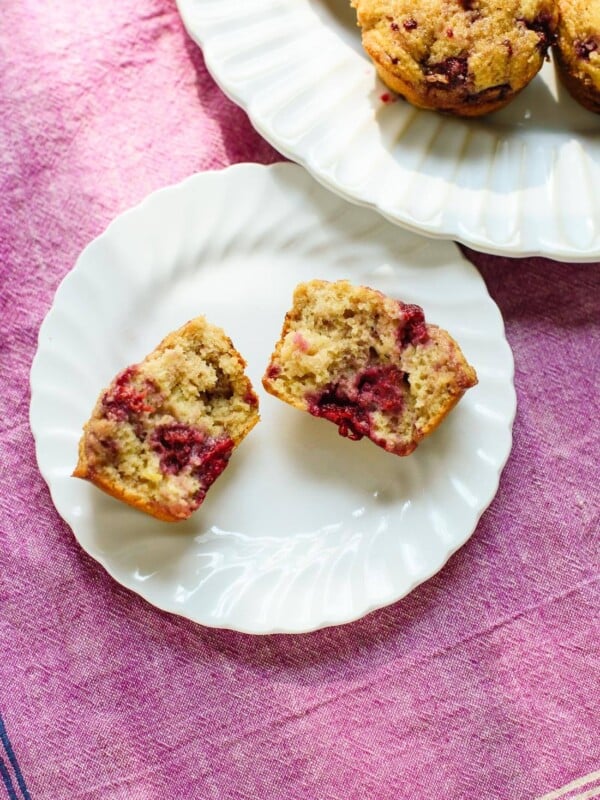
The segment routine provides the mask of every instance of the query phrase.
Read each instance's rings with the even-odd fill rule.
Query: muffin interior
[[[263,381],[266,390],[300,409],[335,423],[341,435],[356,440],[366,437],[385,449],[398,455],[409,455],[432,426],[476,380],[474,371],[466,364],[458,347],[448,335],[435,326],[427,325],[421,307],[393,300],[370,288],[354,286],[347,282],[312,281],[296,288],[292,310],[287,314],[283,331]]]
[[[185,518],[202,503],[208,489],[225,468],[236,444],[240,442],[258,420],[257,399],[243,371],[244,363],[222,331],[199,317],[170,336],[141,363],[124,369],[100,396],[90,420],[86,425],[80,447],[80,462],[74,475],[87,478],[106,489],[111,488],[128,500],[152,513],[156,511],[172,518]]]

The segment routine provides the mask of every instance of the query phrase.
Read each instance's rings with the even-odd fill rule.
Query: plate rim
[[[233,88],[222,74],[207,46],[208,36],[195,28],[191,20],[191,3],[199,0],[175,0],[178,11],[188,36],[201,49],[205,65],[211,77],[226,97],[242,109],[247,115],[252,125],[261,136],[284,157],[298,164],[308,171],[314,179],[327,189],[350,203],[367,208],[377,213],[390,222],[411,232],[431,239],[450,240],[489,255],[514,259],[527,258],[544,258],[562,263],[583,264],[592,264],[600,261],[600,246],[595,250],[587,252],[576,252],[572,248],[548,250],[541,248],[520,248],[514,245],[498,246],[484,237],[464,236],[458,231],[442,225],[435,226],[425,223],[417,224],[403,212],[392,215],[381,207],[379,203],[361,198],[340,184],[329,179],[312,163],[310,158],[286,146],[272,128],[264,123],[253,111],[250,103]]]
[[[299,175],[304,172],[302,168],[292,163],[281,162],[269,165],[262,165],[252,162],[241,162],[222,169],[213,169],[195,173],[177,182],[160,188],[146,195],[141,201],[116,215],[103,230],[81,250],[73,265],[59,282],[54,292],[51,304],[39,328],[34,356],[31,365],[29,377],[30,390],[29,423],[34,440],[36,461],[40,472],[47,486],[56,512],[69,528],[79,547],[103,568],[116,583],[156,608],[208,628],[236,631],[248,635],[299,635],[330,627],[349,624],[400,601],[443,569],[453,555],[467,543],[477,529],[480,519],[496,497],[501,477],[513,448],[513,426],[517,411],[514,354],[506,336],[504,320],[498,306],[491,296],[479,271],[464,255],[455,243],[448,241],[443,243],[453,249],[457,261],[462,262],[474,271],[482,285],[487,301],[496,309],[499,324],[498,339],[505,351],[507,374],[507,388],[510,394],[510,409],[503,420],[503,428],[507,437],[505,451],[493,469],[494,479],[488,498],[476,512],[472,525],[465,527],[465,532],[456,545],[446,549],[442,559],[433,569],[415,579],[405,591],[369,605],[364,609],[352,614],[345,614],[342,619],[324,619],[313,625],[292,628],[272,626],[259,630],[243,626],[197,618],[191,613],[185,613],[184,607],[161,602],[140,592],[111,569],[110,560],[81,541],[71,521],[71,515],[60,509],[56,501],[49,460],[42,452],[42,441],[44,432],[43,413],[40,400],[43,393],[38,381],[38,373],[44,358],[44,343],[58,311],[56,301],[63,286],[77,270],[89,247],[109,234],[110,230],[125,219],[142,213],[145,205],[152,202],[156,196],[185,191],[189,185],[210,176],[248,172],[262,173],[295,172]],[[333,196],[332,201],[344,203],[344,199]]]

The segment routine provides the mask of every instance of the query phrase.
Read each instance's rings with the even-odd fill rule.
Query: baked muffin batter
[[[557,44],[555,53],[559,74],[563,82],[572,95],[585,107],[600,114],[600,0],[558,0],[560,15]]]
[[[387,451],[403,457],[410,454],[424,437],[435,429],[469,388],[477,383],[476,371],[467,363],[458,345],[447,332],[425,322],[422,308],[384,296],[378,291],[344,281],[331,282],[314,280],[296,287],[292,308],[287,314],[281,335],[263,379],[263,385],[268,392],[295,407],[337,425],[341,435],[354,441],[366,437]]]
[[[380,77],[390,88],[418,107],[439,110],[465,116],[478,116],[501,108],[529,83],[541,68],[549,46],[553,43],[557,21],[556,3],[548,0],[459,0],[350,0],[356,9],[364,47],[374,62]]]

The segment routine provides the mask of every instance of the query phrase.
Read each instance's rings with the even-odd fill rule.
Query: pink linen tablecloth
[[[339,800],[600,798],[599,369],[600,265],[564,265],[536,259],[513,261],[470,253],[502,311],[515,357],[519,405],[514,448],[496,498],[470,541],[437,576],[402,601],[349,626],[306,635],[255,637],[203,628],[156,610],[112,581],[80,548],[54,509],[37,467],[28,422],[28,374],[39,328],[58,284],[85,245],[116,215],[154,190],[197,171],[246,160],[270,163],[281,157],[252,130],[245,114],[226,100],[206,72],[201,54],[184,33],[173,0],[106,0],[94,4],[60,0],[4,0],[0,7],[0,182],[1,358],[0,455],[0,799],[19,800]]]

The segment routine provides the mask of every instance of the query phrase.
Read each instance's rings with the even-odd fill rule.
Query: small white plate
[[[459,120],[415,109],[402,101],[383,103],[382,97],[390,97],[363,51],[350,0],[176,0],[189,35],[202,46],[207,67],[225,93],[246,110],[256,129],[282,153],[306,167],[320,182],[347,199],[374,208],[397,224],[432,237],[455,239],[484,252],[513,256],[541,255],[566,261],[600,261],[600,116],[584,110],[556,82],[552,64],[546,64],[541,73],[509,107],[483,120]]]
[[[38,461],[57,508],[81,544],[117,580],[157,606],[204,624],[256,633],[305,631],[352,620],[398,599],[439,570],[453,552],[467,540],[496,491],[501,470],[509,454],[514,413],[513,362],[500,315],[476,269],[462,258],[455,244],[427,240],[394,227],[373,212],[353,206],[324,190],[296,165],[282,164],[269,167],[246,165],[194,176],[176,186],[158,192],[120,217],[83,251],[73,271],[63,281],[41,330],[32,372],[31,424],[36,440]],[[442,426],[407,459],[388,454],[368,441],[354,443],[341,438],[332,424],[300,412],[263,393],[260,381],[297,283],[315,277],[334,279],[345,277],[423,306],[429,319],[449,329],[479,373],[480,385],[469,391]],[[249,374],[260,395],[262,421],[241,446],[197,513],[183,524],[160,523],[112,499],[85,482],[71,478],[81,430],[100,391],[120,368],[140,360],[165,334],[199,313],[225,328],[249,363]]]

